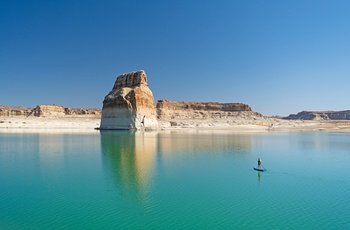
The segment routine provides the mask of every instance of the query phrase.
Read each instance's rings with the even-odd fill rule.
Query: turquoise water
[[[0,133],[0,229],[350,229],[350,134],[321,132],[307,133],[237,134],[226,132],[188,132],[134,133],[113,131],[97,132],[89,133],[61,133],[51,134],[42,132],[34,133]],[[258,172],[253,170],[259,156],[262,160],[262,164],[267,168],[267,172]]]

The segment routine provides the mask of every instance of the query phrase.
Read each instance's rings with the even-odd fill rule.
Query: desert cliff
[[[153,94],[149,87],[148,88],[146,73],[142,70],[134,72],[126,73],[118,76],[112,89],[103,101],[103,105],[100,129],[139,129],[143,128],[150,129],[155,129],[158,127],[158,123],[156,115],[156,111]]]
[[[0,116],[3,117],[20,116],[29,116],[32,112],[33,109],[31,108],[22,107],[10,106],[0,106]]]
[[[297,114],[292,114],[287,117],[283,118],[285,119],[292,120],[350,120],[350,110],[346,110],[347,111],[304,111],[300,112]]]
[[[239,103],[229,103],[207,102],[180,102],[164,100],[159,100],[157,104],[157,112],[159,123],[161,128],[188,127],[195,127],[199,128],[212,127],[217,127],[219,126],[224,127],[242,124],[248,124],[246,121],[254,120],[265,127],[270,125],[265,120],[263,116],[259,113],[252,111],[251,107],[245,104]]]
[[[196,119],[219,118],[225,118],[236,117],[243,114],[248,115],[262,117],[262,115],[253,111],[248,105],[240,103],[229,103],[207,102],[180,102],[165,100],[159,100],[157,104],[157,111],[158,119],[164,120],[169,119]]]
[[[93,116],[100,117],[101,115],[101,109],[85,108],[70,108],[61,106],[53,105],[38,105],[34,108],[19,107],[9,106],[0,106],[0,117],[4,117],[23,116],[27,117],[31,116],[38,117],[46,117],[75,116],[73,115],[82,116]]]

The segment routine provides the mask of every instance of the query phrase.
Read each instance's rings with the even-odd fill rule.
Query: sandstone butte
[[[100,129],[157,129],[158,125],[156,109],[153,94],[147,83],[146,73],[142,70],[134,72],[126,73],[118,76],[112,89],[104,99],[103,104]]]

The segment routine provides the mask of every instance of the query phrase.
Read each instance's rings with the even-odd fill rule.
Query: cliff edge
[[[287,117],[283,118],[289,120],[350,120],[350,110],[346,110],[344,111],[322,111],[324,112],[316,111],[303,111],[296,114],[292,114]]]
[[[223,118],[234,117],[240,114],[252,115],[255,116],[262,117],[262,115],[258,113],[252,111],[251,107],[248,105],[240,103],[229,103],[207,102],[180,102],[165,100],[159,100],[157,104],[157,114],[159,119],[198,119],[219,118]]]
[[[251,107],[248,105],[240,103],[229,103],[207,102],[180,102],[164,100],[159,100],[157,104],[157,110],[158,120],[162,128],[177,127],[198,127],[221,126],[226,126],[242,124],[247,124],[253,120],[257,121],[265,126],[269,124],[264,124],[264,117],[259,113],[252,111]]]
[[[12,117],[21,116],[28,117],[32,116],[37,117],[59,117],[76,116],[74,115],[81,116],[91,116],[100,117],[101,115],[101,109],[85,108],[70,108],[61,106],[53,105],[38,105],[34,108],[19,107],[11,106],[0,106],[0,117]]]

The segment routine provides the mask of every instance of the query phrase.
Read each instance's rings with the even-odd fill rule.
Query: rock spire
[[[155,104],[153,94],[148,85],[145,71],[142,70],[134,72],[126,73],[118,76],[113,87],[113,88],[105,98],[103,102],[102,116],[101,121],[100,129],[156,129],[158,126]]]

